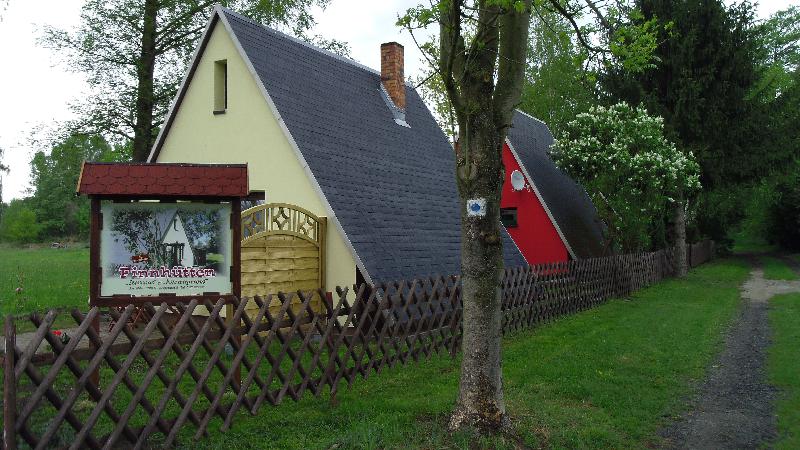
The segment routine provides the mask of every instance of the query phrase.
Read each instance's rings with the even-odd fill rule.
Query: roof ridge
[[[304,40],[260,23],[250,18],[221,5],[217,3],[216,8],[221,12],[232,16],[257,26],[269,32],[273,32],[294,42],[332,58],[375,74],[381,75],[380,71],[367,66],[353,59],[339,55],[333,52],[316,46]],[[408,82],[404,82],[408,86],[412,86]]]

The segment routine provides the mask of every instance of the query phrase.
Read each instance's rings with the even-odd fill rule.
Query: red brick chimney
[[[405,109],[406,105],[404,71],[404,50],[403,46],[396,42],[389,42],[381,45],[381,80],[391,99],[398,108]]]

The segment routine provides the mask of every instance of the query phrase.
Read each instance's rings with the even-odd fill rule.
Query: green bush
[[[712,190],[701,192],[696,201],[696,228],[692,230],[687,230],[687,237],[691,240],[697,240],[707,236],[716,242],[718,250],[725,252],[729,251],[734,241],[730,236],[730,231],[744,219],[745,201],[747,197],[747,192],[745,188],[731,185],[718,187]]]
[[[40,227],[35,214],[27,205],[25,200],[12,200],[7,209],[6,208],[0,221],[0,239],[10,242],[19,243],[29,243],[34,241],[38,238]]]
[[[670,215],[675,201],[681,202],[685,197],[700,190],[699,167],[691,152],[680,152],[674,144],[664,137],[663,118],[649,115],[643,107],[632,107],[624,102],[609,107],[595,106],[586,113],[578,114],[574,120],[568,123],[553,144],[551,153],[555,163],[584,187],[598,210],[599,216],[608,227],[607,237],[612,247],[623,252],[641,251],[652,247],[654,233],[657,238],[663,235],[663,223]],[[657,239],[659,246],[664,239]]]
[[[800,250],[800,159],[790,167],[789,172],[778,180],[775,186],[775,200],[769,209],[769,240],[788,250],[796,251]]]

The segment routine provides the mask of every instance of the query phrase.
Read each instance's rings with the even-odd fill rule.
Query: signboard
[[[100,207],[102,214],[102,226],[100,236],[100,296],[130,295],[135,297],[172,295],[181,296],[193,296],[207,293],[230,294],[234,292],[231,273],[234,238],[230,224],[232,210],[231,203],[172,202],[168,203],[145,201],[118,203],[102,199]]]

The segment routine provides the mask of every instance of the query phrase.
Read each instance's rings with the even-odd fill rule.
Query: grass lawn
[[[8,247],[0,247],[0,315],[11,313],[24,313],[51,308],[66,308],[79,307],[85,310],[88,300],[88,269],[89,251],[83,244],[79,247],[64,249],[39,248],[35,249],[23,249]],[[15,292],[18,287],[23,288],[21,293]]]
[[[753,236],[744,231],[741,230],[733,234],[734,243],[731,249],[733,253],[766,253],[774,251],[778,249],[775,245],[767,243],[765,239],[757,236]]]
[[[795,449],[800,448],[800,375],[800,318],[800,294],[789,294],[774,297],[770,301],[769,319],[773,334],[768,359],[768,371],[771,383],[783,391],[778,396],[777,406],[779,437],[774,448],[783,449]]]
[[[320,398],[307,397],[298,403],[289,400],[277,407],[265,407],[254,418],[240,413],[231,432],[219,433],[219,419],[212,421],[209,438],[191,443],[192,427],[181,431],[185,448],[496,448],[513,448],[519,443],[532,447],[569,448],[645,448],[658,443],[657,431],[667,420],[682,412],[693,381],[702,379],[739,304],[738,287],[747,276],[749,268],[738,261],[722,260],[696,268],[682,281],[670,280],[640,292],[629,299],[612,301],[604,305],[542,327],[506,336],[504,344],[505,397],[517,435],[471,443],[471,435],[450,435],[445,431],[447,418],[457,392],[459,362],[443,355],[416,365],[392,369],[364,380],[358,379],[351,388],[339,392],[337,406],[331,405],[325,394]]]
[[[767,256],[763,256],[759,258],[763,267],[764,273],[764,278],[772,280],[794,280],[798,279],[798,275],[782,260],[774,257]]]

